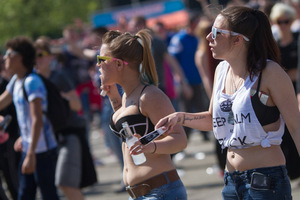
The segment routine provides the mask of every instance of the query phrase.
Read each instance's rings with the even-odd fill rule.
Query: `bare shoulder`
[[[272,95],[272,97],[276,99],[276,96],[280,96],[284,95],[285,96],[292,86],[291,80],[287,74],[281,66],[277,63],[273,61],[268,61],[266,67],[263,71],[262,76],[262,81],[261,85]]]
[[[279,83],[284,81],[289,78],[287,74],[281,66],[277,63],[273,61],[268,61],[266,67],[263,71],[263,73],[262,75],[266,81],[267,80],[270,83],[275,83],[273,82]]]
[[[151,104],[155,104],[159,102],[164,102],[162,101],[168,100],[168,98],[164,92],[157,87],[153,85],[151,85],[146,87],[141,95],[140,101],[142,102],[140,103]]]
[[[267,62],[265,70],[267,73],[272,73],[272,74],[276,73],[280,73],[284,72],[283,68],[278,63],[271,60],[267,61]]]
[[[151,115],[149,114],[152,113],[161,113],[162,115],[166,115],[170,113],[174,112],[174,109],[169,98],[168,98],[166,94],[157,87],[152,85],[146,87],[144,91],[141,96],[140,100],[140,104],[141,112],[147,116]]]

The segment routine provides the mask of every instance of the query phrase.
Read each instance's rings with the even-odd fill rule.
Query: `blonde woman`
[[[151,40],[149,32],[145,30],[141,30],[135,35],[114,31],[110,31],[105,34],[102,39],[103,43],[98,58],[98,63],[102,84],[101,88],[105,91],[110,99],[114,112],[110,125],[115,134],[124,139],[124,131],[122,127],[122,123],[127,121],[131,129],[138,138],[154,130],[154,125],[163,117],[174,112],[174,109],[168,97],[157,87],[158,81],[153,58],[150,50]],[[182,127],[178,125],[166,136],[161,137],[145,146],[138,142],[129,149],[124,142],[122,147],[124,160],[123,179],[131,199],[171,199],[186,199],[187,195],[184,187],[171,160],[171,154],[181,151],[186,147],[187,143],[186,136]],[[142,152],[146,157],[146,162],[140,165],[135,165],[130,154],[138,154]],[[116,84],[120,85],[125,93],[121,97],[117,89]]]

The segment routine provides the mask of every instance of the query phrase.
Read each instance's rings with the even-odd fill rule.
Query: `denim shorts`
[[[224,200],[292,200],[291,187],[289,179],[287,175],[287,171],[285,166],[277,166],[273,167],[259,168],[243,171],[243,172],[236,171],[231,173],[225,171],[224,180],[225,185],[222,192],[222,196]]]
[[[186,190],[181,180],[180,179],[171,183],[168,183],[152,190],[147,194],[143,196],[141,196],[135,199],[134,200],[187,200],[187,195]],[[133,200],[131,197],[129,197],[129,200]]]

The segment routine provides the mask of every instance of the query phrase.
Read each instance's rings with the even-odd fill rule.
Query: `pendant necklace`
[[[140,83],[138,83],[136,87],[127,95],[126,96],[126,101],[130,96],[138,87],[139,87]]]
[[[239,78],[238,84],[236,85],[234,80],[233,77],[233,72],[231,68],[231,81],[234,88],[233,87],[234,91],[234,94],[236,92],[242,83],[247,73],[247,71],[244,76]]]

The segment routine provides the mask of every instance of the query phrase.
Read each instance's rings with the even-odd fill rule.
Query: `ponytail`
[[[149,30],[144,29],[140,31],[135,35],[133,35],[127,32],[126,33],[122,33],[118,31],[109,31],[103,36],[102,40],[103,44],[108,45],[108,50],[110,54],[117,58],[121,59],[129,63],[129,67],[131,67],[140,72],[140,78],[142,83],[150,85],[151,84],[158,86],[158,78],[157,74],[154,60],[151,51],[151,36]]]
[[[143,48],[143,53],[142,57],[143,57],[142,61],[139,67],[139,68],[141,75],[141,81],[146,84],[153,84],[157,86],[158,86],[158,78],[155,66],[155,64],[151,51],[150,46],[151,48],[151,37],[149,31],[145,29],[143,29],[136,34],[137,38],[136,37],[137,40]]]

